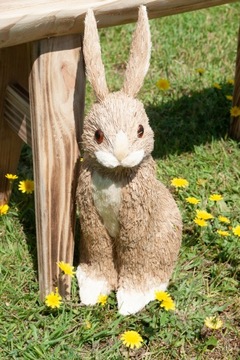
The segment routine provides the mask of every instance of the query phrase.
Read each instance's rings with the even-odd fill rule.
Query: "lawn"
[[[152,55],[150,68],[139,97],[143,101],[155,134],[155,148],[153,154],[157,164],[157,177],[172,191],[181,211],[184,225],[182,246],[177,264],[169,286],[168,291],[175,304],[175,310],[166,311],[158,300],[151,302],[140,314],[124,317],[117,313],[115,293],[108,297],[106,304],[89,307],[80,306],[76,279],[73,278],[71,300],[63,300],[59,309],[50,309],[44,302],[40,302],[37,275],[35,223],[33,194],[25,194],[18,190],[19,181],[33,178],[31,149],[24,145],[17,174],[19,179],[13,181],[13,192],[7,213],[0,216],[0,359],[91,360],[153,359],[160,360],[187,359],[240,360],[240,301],[239,297],[240,221],[240,153],[239,144],[227,137],[232,102],[225,96],[232,95],[240,5],[238,3],[149,21],[152,37]],[[112,90],[120,89],[134,24],[100,30],[103,56],[109,85]],[[128,349],[119,338],[127,330],[137,331],[143,339],[140,349]],[[220,321],[219,329],[211,329],[205,325],[205,319],[212,316]],[[155,85],[159,79],[167,79],[171,86],[165,92]],[[187,179],[187,187],[177,187],[171,183],[174,178]],[[93,94],[88,84],[86,112],[94,100]],[[204,210],[213,216],[207,220],[200,219],[198,211]],[[210,200],[213,194],[222,195],[218,198]],[[77,256],[73,265],[77,266]]]

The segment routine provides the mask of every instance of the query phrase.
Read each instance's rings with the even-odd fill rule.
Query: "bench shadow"
[[[153,155],[154,159],[163,158],[172,154],[180,154],[184,152],[189,152],[193,150],[195,146],[201,145],[216,139],[225,138],[228,133],[230,122],[230,114],[231,102],[226,97],[226,95],[231,95],[233,90],[232,85],[225,83],[221,85],[221,89],[209,88],[203,90],[199,92],[195,92],[187,94],[176,100],[169,99],[162,102],[147,104],[146,111],[155,136],[155,145]]]
[[[35,215],[34,198],[34,193],[30,194],[23,194],[18,190],[16,185],[11,195],[11,203],[17,207],[18,211],[18,219],[21,226],[25,235],[28,251],[31,257],[32,262],[34,271],[37,273],[38,265],[37,254],[36,231]],[[32,150],[30,146],[24,143],[18,165],[17,173],[19,180],[28,179],[33,180],[33,165]]]

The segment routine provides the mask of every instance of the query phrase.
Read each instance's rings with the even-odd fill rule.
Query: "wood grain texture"
[[[0,204],[8,203],[11,192],[11,188],[9,182],[4,175],[7,173],[16,173],[18,163],[23,142],[13,130],[12,130],[4,119],[4,109],[6,90],[8,84],[10,83],[17,82],[27,89],[28,83],[28,74],[27,47],[25,44],[11,48],[0,49]]]
[[[7,86],[5,97],[4,110],[4,118],[7,123],[12,130],[26,143],[30,146],[32,145],[31,138],[31,125],[29,103],[29,96],[27,91],[17,84],[13,84]]]
[[[6,47],[45,38],[79,33],[83,31],[83,22],[87,8],[92,8],[95,12],[99,27],[105,27],[137,21],[137,9],[143,2],[138,0],[100,0],[96,1],[92,0],[84,1],[86,0],[57,0],[53,1],[41,0],[36,1],[28,0],[1,0],[0,5],[0,47]],[[148,15],[150,19],[214,6],[234,2],[238,0],[147,0],[143,3],[147,6],[148,11]]]
[[[240,28],[239,26],[238,40],[237,57],[236,61],[235,78],[234,84],[233,101],[233,106],[237,106],[240,107]],[[229,133],[231,137],[237,140],[240,140],[240,116],[231,119],[230,129]]]
[[[32,127],[32,139],[35,187],[35,208],[37,232],[38,262],[40,293],[42,300],[54,287],[58,285],[61,295],[69,296],[71,280],[69,276],[59,277],[59,270],[56,264],[57,261],[64,261],[72,264],[74,244],[75,212],[75,195],[79,161],[79,150],[78,143],[80,139],[80,131],[83,114],[85,91],[85,78],[83,60],[81,50],[81,36],[75,36],[61,37],[44,40],[32,44],[32,67],[30,77],[30,107]]]

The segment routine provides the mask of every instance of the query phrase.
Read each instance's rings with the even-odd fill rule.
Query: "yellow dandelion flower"
[[[235,106],[230,109],[230,113],[232,117],[238,117],[240,114],[240,107],[236,106]]]
[[[223,200],[223,196],[219,194],[212,194],[211,196],[210,194],[209,200],[213,201],[217,201],[215,202]]]
[[[159,79],[156,83],[156,85],[158,88],[159,89],[163,91],[166,91],[170,89],[170,84],[168,80],[164,78]]]
[[[233,96],[231,95],[226,95],[226,99],[230,101],[234,100],[233,99]]]
[[[97,303],[102,305],[102,306],[106,305],[108,297],[107,295],[101,294],[98,296]]]
[[[173,178],[171,181],[171,185],[177,188],[180,187],[186,187],[190,184],[189,183],[186,179],[182,178]]]
[[[234,79],[228,79],[227,82],[228,84],[233,85],[234,85]]]
[[[89,320],[86,320],[85,323],[85,327],[84,325],[85,329],[91,329],[92,325]]]
[[[162,307],[167,311],[171,310],[174,311],[175,309],[175,304],[174,302],[171,298],[165,301],[162,301],[162,304],[161,302],[160,307]]]
[[[8,180],[12,181],[18,178],[18,176],[13,174],[8,174],[10,173],[6,174],[5,176]]]
[[[156,290],[155,293],[155,299],[159,301],[165,301],[169,299],[170,298],[172,297],[168,294],[168,293],[164,291]]]
[[[0,205],[0,215],[4,215],[8,212],[9,208],[10,207],[6,204],[2,205]]]
[[[214,218],[213,215],[204,210],[196,210],[197,216],[198,219],[209,220]]]
[[[207,221],[203,219],[200,219],[196,217],[193,221],[198,225],[201,227],[206,227],[207,225]]]
[[[55,292],[56,293],[52,292],[46,296],[45,300],[45,304],[49,307],[54,308],[58,308],[60,307],[62,298],[58,292],[58,288],[55,288]]]
[[[240,237],[240,225],[237,226],[233,228],[232,229],[232,230],[234,234],[235,235]]]
[[[72,266],[68,263],[62,262],[64,261],[61,261],[57,262],[58,267],[65,273],[65,274],[70,276],[73,277],[75,273],[74,271],[74,267]]]
[[[171,297],[167,292],[163,291],[155,291],[155,299],[161,302],[160,307],[162,307],[167,311],[171,310],[175,310],[175,304]]]
[[[211,329],[216,330],[220,329],[223,325],[223,324],[222,320],[219,317],[211,316],[210,317],[206,317],[204,322],[207,327]]]
[[[205,70],[204,68],[196,68],[195,71],[201,76],[204,74]]]
[[[217,233],[222,236],[226,236],[224,237],[229,236],[230,236],[229,232],[224,230],[217,230]]]
[[[230,221],[227,217],[219,215],[218,217],[219,221],[224,223],[229,224],[230,222]]]
[[[197,204],[201,201],[200,200],[194,197],[187,197],[186,200],[188,203],[193,204]]]
[[[220,90],[221,89],[222,89],[221,85],[220,84],[215,82],[214,84],[213,82],[213,87]]]
[[[126,331],[121,335],[120,339],[126,347],[130,347],[132,349],[137,348],[137,349],[141,347],[142,345],[143,340],[141,336],[138,332],[131,330],[130,331]]]
[[[34,190],[34,181],[30,180],[27,179],[27,180],[20,181],[18,187],[18,188],[22,193],[31,194]]]

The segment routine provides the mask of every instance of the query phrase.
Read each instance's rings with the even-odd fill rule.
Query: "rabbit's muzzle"
[[[121,129],[117,134],[113,146],[113,152],[99,150],[94,153],[99,163],[105,167],[109,168],[122,167],[127,168],[131,168],[140,164],[144,157],[144,150],[130,151],[129,141],[127,136]]]
[[[127,135],[121,130],[117,133],[115,140],[114,146],[114,150],[113,152],[115,156],[120,162],[126,158],[129,153],[129,143]]]

